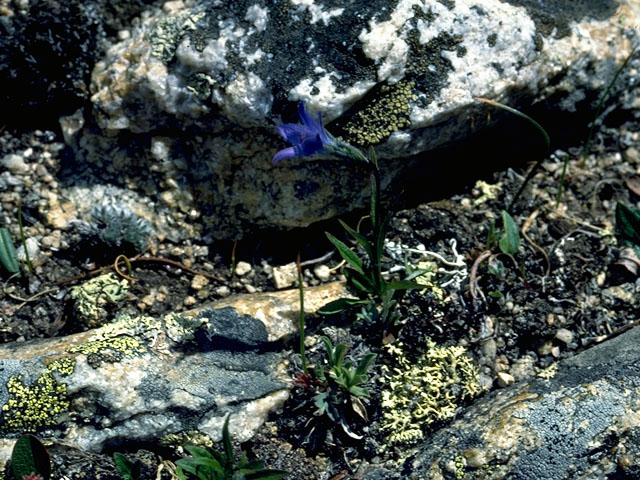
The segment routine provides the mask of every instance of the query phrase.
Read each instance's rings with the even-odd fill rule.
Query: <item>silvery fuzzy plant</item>
[[[398,290],[419,289],[424,287],[410,280],[387,281],[382,274],[381,262],[386,231],[391,214],[382,208],[380,197],[381,193],[380,171],[373,147],[366,156],[357,148],[334,137],[324,129],[320,112],[315,120],[307,111],[302,101],[298,107],[301,124],[288,123],[277,126],[279,134],[293,146],[279,151],[274,157],[273,164],[277,164],[286,159],[311,156],[317,153],[328,153],[342,159],[356,161],[367,167],[370,173],[370,215],[371,231],[369,238],[340,221],[344,229],[362,248],[367,256],[363,258],[353,251],[343,242],[327,232],[328,239],[336,248],[349,267],[345,271],[348,283],[360,298],[356,299],[343,298],[330,303],[321,309],[320,313],[330,314],[337,313],[354,306],[365,306],[364,317],[386,328],[395,322],[396,316],[393,307],[397,304],[394,295]]]

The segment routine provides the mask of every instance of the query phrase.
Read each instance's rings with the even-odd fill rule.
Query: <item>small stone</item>
[[[192,306],[196,304],[197,303],[197,299],[195,297],[191,296],[186,296],[183,302],[185,306]]]
[[[243,261],[241,261],[236,264],[235,273],[235,274],[239,276],[243,276],[250,272],[252,270],[252,266],[248,263]]]
[[[297,278],[297,268],[296,263],[291,263],[281,266],[273,267],[273,274],[274,284],[277,289],[281,289],[291,287],[296,282]]]
[[[552,342],[548,341],[544,343],[538,348],[538,354],[542,356],[546,356],[550,354],[553,346]]]
[[[555,358],[559,358],[560,356],[560,349],[558,346],[554,346],[551,350],[551,355]]]
[[[15,154],[9,154],[4,157],[1,162],[3,166],[13,174],[18,175],[28,173],[29,169],[22,156]]]
[[[558,340],[568,345],[568,344],[572,343],[574,335],[572,334],[574,333],[569,330],[564,328],[561,328],[557,330],[555,337]]]
[[[625,161],[625,162],[633,164],[634,163],[640,163],[640,151],[633,147],[631,147],[622,152],[622,156]]]
[[[515,378],[511,375],[505,372],[499,372],[497,375],[497,385],[504,388],[514,383],[515,382]]]
[[[513,376],[516,381],[521,381],[529,379],[535,375],[534,358],[528,355],[525,355],[514,362],[510,370],[511,375]]]
[[[328,266],[324,265],[319,265],[315,267],[313,271],[315,275],[319,280],[323,281],[327,281],[330,279],[331,273],[331,272]]]
[[[494,339],[492,337],[482,344],[482,351],[485,358],[484,364],[491,365],[496,357],[497,349],[497,345]]]
[[[207,286],[210,282],[210,280],[206,277],[202,275],[195,275],[192,279],[191,284],[191,288],[197,291],[201,290],[203,287]]]
[[[215,289],[215,293],[220,296],[225,297],[231,294],[231,291],[228,286],[224,285]]]
[[[466,460],[469,467],[475,468],[479,468],[488,463],[485,450],[478,448],[469,448],[463,452],[463,455]]]
[[[249,284],[245,285],[245,288],[248,293],[254,293],[258,290],[253,286],[254,285]]]

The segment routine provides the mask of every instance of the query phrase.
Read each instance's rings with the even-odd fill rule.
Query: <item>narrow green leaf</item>
[[[228,427],[230,416],[228,413],[225,420],[222,431],[222,436],[226,458],[226,461],[233,463],[234,457],[232,444],[229,432]]]
[[[348,283],[357,289],[364,293],[369,293],[373,294],[375,290],[374,282],[366,275],[351,269],[345,269],[344,273]]]
[[[416,282],[408,280],[402,280],[390,282],[386,284],[386,290],[405,290],[418,289],[422,289],[426,288],[425,285],[420,284]]]
[[[345,310],[354,306],[365,305],[368,303],[368,300],[355,299],[347,298],[341,298],[331,302],[318,309],[317,312],[322,315],[331,315],[339,313]]]
[[[116,467],[119,473],[123,478],[125,480],[138,480],[140,476],[141,468],[141,464],[139,461],[133,462],[124,455],[119,453],[114,453],[113,458]]]
[[[640,255],[640,210],[628,206],[618,202],[616,206],[616,221],[615,234],[621,239],[624,244],[633,247]]]
[[[510,255],[515,255],[517,252],[520,245],[520,240],[518,228],[514,220],[507,211],[503,210],[501,213],[503,221],[504,232],[499,242],[500,250],[504,253]]]
[[[359,386],[352,386],[349,390],[350,393],[355,396],[358,397],[368,398],[370,395],[367,389],[364,388]]]
[[[14,274],[20,272],[16,251],[7,228],[0,228],[0,262],[9,273]]]
[[[359,233],[353,229],[340,219],[339,222],[345,230],[364,248],[371,261],[373,261],[373,252],[372,247],[368,241],[365,236]]]
[[[13,449],[11,457],[11,464],[14,476],[17,480],[22,480],[24,476],[33,473],[39,474],[43,480],[49,480],[51,473],[51,464],[48,452],[42,443],[35,436],[27,434],[19,438],[16,442]]]
[[[283,478],[288,475],[288,472],[280,470],[270,469],[265,469],[245,476],[246,480],[278,480]]]
[[[333,358],[334,356],[333,367],[339,371],[343,368],[342,367],[347,348],[346,344],[341,343],[335,346]]]
[[[355,371],[356,375],[360,376],[365,375],[370,366],[372,365],[376,358],[376,354],[370,353],[362,358],[359,363]]]
[[[348,262],[355,270],[364,275],[363,266],[363,262],[354,252],[350,250],[348,246],[326,231],[326,235],[329,240],[337,249],[340,254],[344,260]]]

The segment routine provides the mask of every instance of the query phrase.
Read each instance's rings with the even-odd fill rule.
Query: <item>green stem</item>
[[[19,231],[21,239],[21,243],[23,247],[25,253],[25,257],[29,273],[33,275],[33,269],[28,250],[26,243],[26,239],[23,229],[23,227],[21,201],[19,199],[18,208],[18,217]]]
[[[304,291],[302,273],[300,258],[300,253],[298,253],[297,260],[297,269],[299,293],[300,313],[299,318],[299,322],[300,350],[303,374],[308,375],[308,369],[306,360],[305,343],[305,321],[304,298]]]
[[[371,171],[371,197],[370,201],[372,230],[373,230],[373,256],[372,261],[375,274],[375,284],[378,295],[382,295],[384,280],[383,282],[381,271],[381,255],[383,246],[380,242],[384,242],[384,236],[382,230],[384,227],[384,219],[380,219],[381,208],[380,204],[381,184],[380,174],[376,156],[372,147],[369,153],[370,161],[369,163]]]
[[[633,56],[640,45],[640,44],[635,46],[620,67],[619,67],[604,93],[599,101],[593,121],[592,120],[586,142],[582,152],[582,167],[585,164],[588,153],[598,117],[599,117],[605,102],[618,78],[626,66]]]

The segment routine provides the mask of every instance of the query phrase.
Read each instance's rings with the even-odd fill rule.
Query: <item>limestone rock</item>
[[[225,416],[230,413],[230,432],[235,441],[247,441],[263,423],[268,413],[281,407],[289,393],[284,347],[275,341],[295,332],[295,319],[298,314],[298,290],[230,298],[217,304],[182,314],[169,314],[162,318],[121,316],[114,322],[93,330],[60,338],[0,345],[0,458],[8,458],[15,438],[23,432],[36,432],[39,437],[86,451],[100,452],[103,446],[129,442],[158,441],[169,435],[192,431],[219,441]],[[343,284],[334,284],[306,289],[305,306],[308,313],[345,293]]]
[[[534,381],[518,384],[496,391],[474,404],[457,420],[440,430],[418,448],[418,453],[409,458],[398,472],[385,471],[380,478],[381,468],[374,469],[366,479],[387,478],[469,479],[473,480],[510,478],[515,480],[542,479],[609,478],[637,478],[640,474],[640,387],[640,352],[637,347],[640,337],[640,328],[634,328],[626,333],[560,363],[555,372],[546,372]]]
[[[478,95],[525,107],[536,102],[564,111],[591,108],[631,49],[640,10],[638,0],[586,0],[580,3],[530,0],[487,1],[360,0],[343,3],[295,0],[270,2],[241,0],[231,2],[195,0],[191,2],[171,2],[170,8],[149,12],[127,38],[112,46],[92,72],[92,114],[75,144],[79,159],[139,192],[156,192],[160,201],[197,216],[215,238],[230,238],[251,227],[299,227],[364,205],[367,173],[359,166],[319,158],[309,161],[289,161],[274,169],[270,159],[285,145],[273,128],[278,121],[296,121],[296,102],[304,99],[310,111],[323,113],[330,132],[362,147],[376,145],[385,173],[384,185],[420,162],[417,156],[468,135],[487,114],[486,106],[474,100]]]

